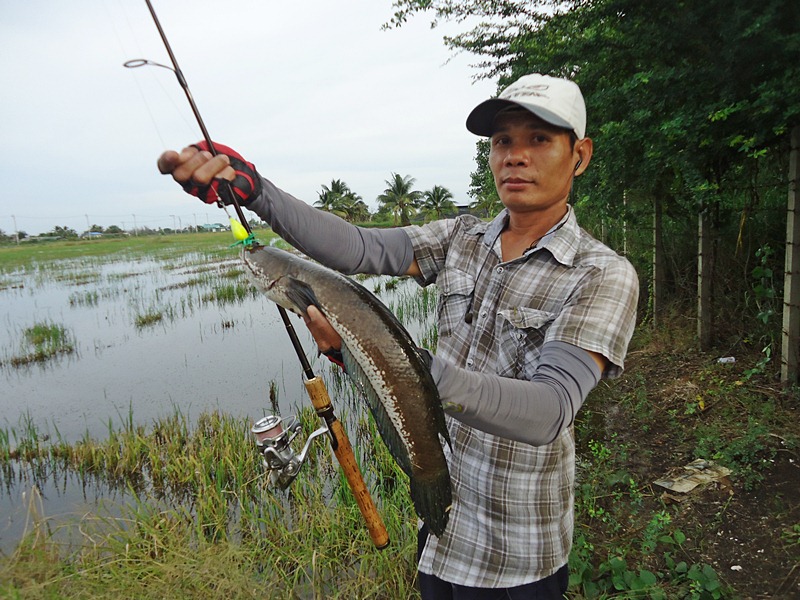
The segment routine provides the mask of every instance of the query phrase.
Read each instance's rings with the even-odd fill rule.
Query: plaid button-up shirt
[[[505,211],[489,224],[469,215],[407,229],[422,273],[420,284],[436,283],[440,290],[438,356],[467,370],[526,380],[535,374],[542,345],[548,341],[561,341],[604,355],[609,361],[605,377],[620,375],[626,351],[634,326],[639,281],[630,263],[580,229],[570,207],[564,219],[540,241],[536,248],[513,260],[502,263],[499,237],[508,217]],[[419,570],[458,584],[479,587],[511,587],[537,581],[552,574],[567,562],[573,531],[575,444],[572,426],[549,445],[537,447],[488,434],[447,417],[453,451],[445,447],[455,496],[446,531],[440,539],[430,535],[420,560]]]

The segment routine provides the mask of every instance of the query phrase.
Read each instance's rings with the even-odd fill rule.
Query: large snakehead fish
[[[278,305],[302,315],[312,303],[322,312],[342,339],[342,351],[346,372],[361,390],[373,415],[379,432],[394,459],[410,479],[410,493],[417,514],[438,537],[445,531],[451,501],[451,481],[439,436],[450,442],[437,389],[431,375],[411,337],[393,313],[371,293],[353,280],[325,267],[280,249],[254,244],[241,250],[247,274],[256,287]]]

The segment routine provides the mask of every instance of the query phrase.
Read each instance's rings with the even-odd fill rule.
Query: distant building
[[[215,223],[211,224],[206,224],[200,225],[200,229],[203,231],[211,232],[224,231],[228,229],[228,227],[220,223]]]

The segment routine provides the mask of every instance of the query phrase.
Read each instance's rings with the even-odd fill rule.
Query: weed
[[[374,551],[354,499],[333,465],[328,444],[313,444],[306,464],[287,495],[264,487],[264,475],[249,432],[249,423],[217,413],[202,413],[193,425],[180,411],[155,422],[149,431],[135,424],[130,410],[120,427],[109,426],[108,437],[103,442],[87,438],[71,446],[62,441],[49,446],[29,423],[20,434],[19,445],[31,449],[23,459],[58,462],[75,473],[94,473],[118,484],[131,496],[119,517],[85,517],[68,538],[84,542],[76,552],[42,529],[23,540],[15,552],[0,561],[0,594],[4,597],[120,597],[166,597],[175,595],[201,597],[255,597],[413,598],[415,519],[406,483],[388,490],[375,489],[382,499],[381,509],[394,549],[386,554]],[[386,450],[373,443],[374,439],[362,439],[358,449],[367,480],[378,481],[398,469]],[[320,421],[309,406],[299,414],[305,437]]]
[[[162,321],[164,317],[164,313],[161,311],[157,311],[150,311],[143,314],[135,315],[134,324],[139,329],[151,326]]]
[[[787,546],[798,546],[800,549],[800,523],[796,523],[789,528],[784,530],[781,535],[782,539]]]
[[[247,297],[256,295],[256,290],[252,286],[237,284],[226,284],[228,285],[215,286],[210,293],[207,294],[202,297],[203,302],[212,302],[221,305],[240,302]]]
[[[697,443],[694,456],[713,460],[731,469],[735,477],[746,490],[753,490],[763,479],[765,470],[770,467],[776,455],[776,450],[771,441],[769,427],[761,420],[752,415],[747,417],[746,425],[734,422],[734,431],[731,431],[719,424],[701,425],[696,429]],[[763,410],[770,411],[766,406]]]
[[[69,297],[69,302],[71,306],[96,306],[99,301],[99,294],[97,290],[91,290],[80,293],[78,292],[71,293]]]
[[[74,352],[75,347],[71,335],[64,326],[48,322],[41,322],[33,325],[23,330],[22,354],[13,357],[8,361],[12,366],[17,367],[32,363],[43,362],[53,358],[60,354],[68,354]]]

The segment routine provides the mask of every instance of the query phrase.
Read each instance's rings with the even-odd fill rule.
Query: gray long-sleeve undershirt
[[[431,370],[447,413],[466,424],[490,433],[533,445],[544,445],[552,442],[570,425],[589,392],[598,382],[601,375],[597,365],[586,350],[558,341],[543,344],[538,369],[531,380],[519,380],[466,370],[434,356]],[[271,225],[274,231],[289,243],[320,263],[344,273],[406,274],[414,258],[414,250],[409,237],[402,229],[367,229],[357,227],[332,214],[314,208],[281,190],[262,177],[262,194],[246,206]]]
[[[589,392],[596,386],[601,376],[599,366],[585,350],[564,342],[552,341],[542,345],[539,365],[531,380],[518,380],[464,369],[433,356],[431,370],[446,412],[455,418],[475,428],[503,437],[537,446],[552,443],[571,424]]]
[[[364,273],[394,275],[405,275],[414,260],[414,251],[409,236],[401,229],[375,229],[359,228],[332,214],[312,207],[281,190],[262,176],[262,193],[246,206],[270,225],[274,231],[290,244],[312,258],[329,267],[346,274]]]

